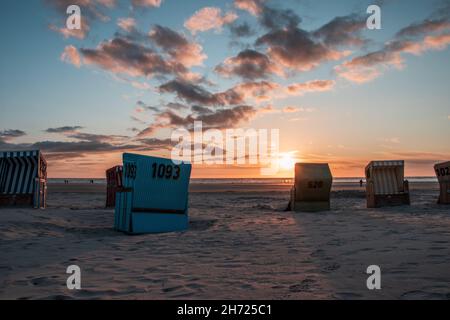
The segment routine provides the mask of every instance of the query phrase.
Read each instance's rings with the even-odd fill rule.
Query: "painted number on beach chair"
[[[446,167],[444,168],[436,169],[436,172],[437,176],[449,176],[450,174],[450,167]]]
[[[127,163],[125,165],[125,173],[126,177],[131,179],[135,179],[137,175],[137,168],[135,164]]]
[[[152,166],[153,172],[152,176],[155,180],[155,178],[161,178],[177,180],[180,178],[181,167],[177,165],[174,166],[155,163],[154,162]]]
[[[308,188],[313,189],[318,189],[323,187],[323,181],[309,181],[308,184]]]

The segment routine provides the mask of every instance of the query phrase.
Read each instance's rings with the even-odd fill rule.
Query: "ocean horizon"
[[[293,178],[192,178],[190,183],[193,184],[293,184]],[[48,178],[48,184],[55,184],[64,183],[65,180],[72,184],[90,184],[92,179],[94,184],[106,184],[106,178]],[[341,184],[354,183],[358,183],[361,179],[365,182],[365,177],[333,177],[333,183]],[[405,178],[412,183],[417,182],[438,182],[437,178],[432,176],[411,176]]]

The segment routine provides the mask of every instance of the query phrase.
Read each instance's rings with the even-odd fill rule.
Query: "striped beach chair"
[[[439,163],[434,166],[434,167],[438,181],[440,185],[440,193],[438,201],[439,204],[450,204],[450,160],[449,162]]]
[[[330,210],[330,195],[332,183],[332,175],[328,164],[310,163],[297,163],[295,166],[295,177],[293,189],[291,189],[289,209],[297,212],[306,211],[315,212],[319,211]]]
[[[43,155],[38,149],[34,151],[16,151],[0,152],[0,206],[32,206],[35,208],[46,208],[47,180],[47,163]]]
[[[404,160],[394,160],[392,161],[373,161],[368,164],[365,169],[366,182],[366,190],[367,208],[373,208],[385,206],[408,205],[410,204],[409,186],[407,180],[404,180]]]
[[[169,159],[127,153],[123,155],[123,187],[119,189],[116,195],[115,218],[115,229],[130,234],[158,233],[184,230],[188,228],[188,192],[191,170],[191,164],[184,163],[175,164]]]
[[[106,171],[107,187],[106,208],[110,208],[115,206],[116,200],[116,194],[117,190],[123,186],[122,182],[123,172],[123,166],[114,166]]]

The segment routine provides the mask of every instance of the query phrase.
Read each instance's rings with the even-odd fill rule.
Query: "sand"
[[[411,184],[412,206],[366,210],[364,192],[358,185],[344,184],[332,187],[332,211],[324,213],[293,213],[284,211],[288,201],[288,185],[201,184],[191,185],[190,204],[190,227],[188,231],[179,233],[128,236],[113,230],[113,210],[104,210],[105,192],[103,185],[71,185],[55,184],[49,186],[48,209],[5,208],[0,210],[0,299],[269,299],[450,299],[450,207],[436,205],[438,185],[431,183]],[[381,267],[381,290],[368,290],[366,286],[366,267],[373,264]],[[73,264],[80,266],[82,290],[68,290],[66,286],[66,268]]]

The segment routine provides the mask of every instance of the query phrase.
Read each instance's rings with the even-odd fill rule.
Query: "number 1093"
[[[169,164],[169,165],[154,163],[153,162],[152,169],[152,178],[154,179],[158,178],[163,179],[161,178],[177,180],[180,178],[181,167],[177,165],[173,166]]]

